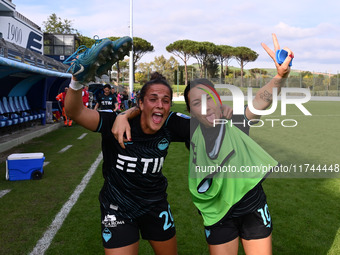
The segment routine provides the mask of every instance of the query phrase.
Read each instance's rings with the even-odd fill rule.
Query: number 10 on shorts
[[[264,208],[261,208],[257,210],[260,213],[263,220],[263,223],[265,226],[270,228],[271,226],[271,217],[269,211],[268,206],[269,205],[265,204]]]

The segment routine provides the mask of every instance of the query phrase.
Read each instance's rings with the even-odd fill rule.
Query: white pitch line
[[[78,136],[78,140],[80,140],[84,138],[88,133],[83,133],[79,138]]]
[[[66,151],[74,145],[68,145],[64,148],[62,149],[57,153],[62,153]]]
[[[11,191],[12,190],[0,190],[0,198],[1,198]]]
[[[67,216],[77,201],[81,193],[83,192],[95,171],[103,158],[102,153],[100,153],[95,161],[91,166],[89,170],[75,190],[68,200],[63,206],[51,224],[46,231],[43,236],[37,243],[30,255],[40,255],[44,254],[50,245],[54,237],[62,225]]]
[[[47,166],[50,162],[46,161],[43,163],[43,167]]]

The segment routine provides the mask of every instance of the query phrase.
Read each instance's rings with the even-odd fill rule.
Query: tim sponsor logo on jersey
[[[111,101],[107,101],[105,100],[100,103],[103,105],[109,105],[109,106],[113,105],[112,99],[110,96],[109,100]]]
[[[158,158],[141,158],[139,159],[135,157],[126,156],[124,155],[118,154],[117,162],[116,167],[118,169],[124,171],[124,170],[129,173],[134,173],[136,170],[136,164],[139,160],[143,165],[143,172],[141,173],[145,174],[149,172],[156,173],[161,171],[164,161],[164,157]]]
[[[116,216],[114,215],[107,214],[102,222],[102,224],[106,227],[117,227],[117,225],[121,225],[125,224],[124,220],[118,221],[117,220]]]

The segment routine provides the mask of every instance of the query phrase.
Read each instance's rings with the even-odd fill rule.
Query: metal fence
[[[312,96],[340,96],[340,73],[336,74],[323,73],[308,73],[306,76],[306,72],[295,72],[288,77],[285,83],[285,87],[304,88],[309,88]],[[252,87],[255,91],[260,88],[267,84],[274,76],[266,75],[259,75],[256,77],[245,75],[242,80],[240,76],[235,78],[231,75],[224,78],[215,78],[205,77],[210,80],[215,84],[229,84],[234,85],[241,88],[244,88],[244,92],[246,93],[248,87]],[[188,75],[188,79],[191,80],[196,78],[200,78],[200,74],[197,70],[196,72],[190,72]]]

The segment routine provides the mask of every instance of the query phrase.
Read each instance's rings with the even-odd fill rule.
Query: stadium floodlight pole
[[[130,52],[129,67],[129,98],[131,98],[131,93],[133,92],[134,86],[134,77],[133,60],[133,0],[130,0],[130,36],[132,40],[132,47]]]

